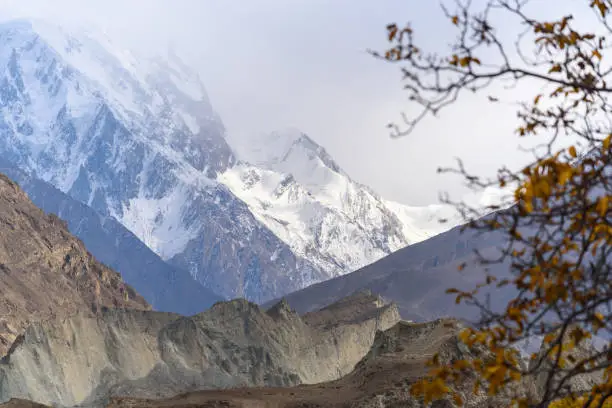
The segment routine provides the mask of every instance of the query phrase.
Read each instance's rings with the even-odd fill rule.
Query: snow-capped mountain
[[[304,133],[294,129],[287,129],[256,138],[248,143],[235,144],[235,150],[241,161],[220,175],[219,180],[229,187],[234,194],[247,203],[254,216],[291,247],[294,253],[311,261],[331,277],[353,271],[407,245],[426,239],[442,229],[433,210],[426,208],[413,208],[386,201],[367,187],[352,180],[323,148]],[[415,228],[415,219],[425,219],[426,228]]]
[[[2,24],[0,31],[0,155],[106,216],[113,216],[165,260],[187,270],[208,288],[227,297],[245,296],[254,300],[264,300],[326,277],[308,262],[295,256],[287,245],[253,217],[247,206],[214,178],[234,164],[234,155],[225,140],[223,125],[211,107],[197,77],[187,72],[171,58],[167,62],[143,60],[113,47],[109,42],[83,32],[73,34],[39,21],[19,21]]]
[[[222,122],[214,110],[199,79],[173,56],[151,60],[120,49],[98,33],[64,29],[39,21],[18,21],[0,24],[0,155],[104,215],[114,217],[168,263],[188,271],[205,286],[226,297],[243,296],[255,301],[264,301],[324,279],[352,271],[399,248],[437,232],[435,219],[430,229],[417,227],[410,208],[386,201],[366,187],[351,180],[319,145],[298,131],[278,132],[257,144],[262,148],[247,150],[228,144]]]

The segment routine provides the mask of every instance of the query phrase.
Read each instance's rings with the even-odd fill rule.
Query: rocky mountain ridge
[[[358,293],[328,309],[300,316],[282,302],[267,311],[243,299],[217,303],[208,311],[189,317],[159,312],[115,309],[104,309],[95,317],[78,314],[69,318],[48,320],[30,325],[20,339],[0,362],[0,402],[16,398],[62,406],[104,406],[109,397],[167,398],[182,392],[204,389],[251,386],[289,386],[330,381],[349,373],[357,362],[367,353],[377,332],[393,326],[400,318],[395,305],[384,305],[379,298],[368,293]]]
[[[6,353],[18,337],[31,322],[41,319],[65,316],[78,312],[93,314],[102,307],[128,307],[136,309],[150,309],[148,303],[128,285],[124,283],[120,275],[97,261],[86,249],[82,242],[71,235],[64,222],[54,215],[48,215],[33,205],[24,192],[12,181],[0,174],[0,276],[0,355]]]
[[[13,164],[0,157],[0,171],[16,182],[34,204],[47,213],[54,214],[66,222],[69,231],[83,242],[88,250],[100,261],[121,274],[122,278],[147,300],[155,310],[161,310],[190,315],[203,311],[214,303],[223,299],[196,282],[187,272],[173,267],[164,261],[114,218],[98,214],[90,207],[78,201],[49,184],[26,173]]]
[[[150,408],[167,407],[186,408],[195,406],[221,408],[244,408],[254,406],[273,406],[281,408],[298,407],[343,407],[366,408],[393,407],[424,408],[423,403],[409,394],[410,385],[427,373],[426,361],[435,353],[439,353],[441,361],[482,358],[482,353],[466,349],[457,339],[457,334],[463,325],[453,319],[438,319],[430,322],[416,323],[400,321],[388,329],[377,332],[369,352],[358,362],[350,373],[337,380],[313,385],[304,385],[288,388],[266,388],[201,391],[178,395],[173,398],[160,400],[119,397],[111,398],[108,408]],[[467,408],[490,408],[507,406],[511,400],[507,395],[490,396],[480,390],[475,396],[472,392],[473,387],[469,380],[457,390],[465,399]],[[537,391],[531,382],[523,382],[516,387],[515,392],[524,395],[533,395]],[[431,408],[452,408],[456,406],[449,400],[441,400],[430,404]]]
[[[458,339],[458,333],[465,326],[456,319],[444,318],[427,322],[417,323],[392,319],[387,321],[388,327],[380,326],[366,351],[360,348],[359,352],[362,356],[347,373],[339,372],[336,379],[325,381],[305,381],[294,386],[292,377],[282,378],[269,373],[275,371],[274,366],[267,363],[265,369],[272,381],[264,380],[269,386],[244,386],[216,389],[200,389],[178,394],[168,398],[162,396],[168,389],[167,385],[153,389],[141,389],[134,393],[133,383],[128,387],[113,387],[112,396],[104,401],[99,400],[100,406],[111,408],[153,408],[164,407],[187,408],[199,407],[216,408],[244,408],[256,406],[272,406],[280,408],[299,407],[352,407],[356,408],[395,407],[423,408],[422,401],[411,396],[409,386],[428,372],[426,362],[437,352],[442,365],[459,359],[468,360],[490,358],[485,350],[470,349]],[[543,384],[528,377],[492,397],[482,388],[474,394],[472,380],[468,375],[455,389],[470,408],[491,408],[509,405],[514,396],[527,396],[534,399],[541,395]],[[336,321],[335,325],[327,318],[339,311],[339,321],[354,316],[357,311],[366,311],[362,305],[380,305],[380,299],[363,292],[340,302],[322,314],[314,313],[303,317],[302,322],[311,327],[329,327],[346,324]],[[248,302],[227,302],[219,305],[218,316],[246,316],[244,310],[262,310],[253,305],[244,307]],[[295,314],[283,300],[265,313],[275,321],[295,321]],[[583,392],[602,379],[601,374],[592,373],[571,383],[575,392]],[[14,398],[0,407],[17,408],[44,407],[20,398]],[[330,361],[315,366],[324,370],[316,375],[317,379],[327,376],[334,377],[333,370],[328,370]],[[440,400],[431,404],[432,408],[452,408],[456,406],[451,400]],[[260,376],[262,365],[249,367],[251,375]],[[103,317],[107,322],[116,321],[119,316],[115,310],[113,318]],[[337,339],[333,329],[326,333]],[[305,360],[307,368],[314,360]],[[318,356],[332,358],[336,363],[337,356]],[[162,375],[156,381],[167,381]],[[141,318],[145,315],[152,312],[140,312]],[[168,316],[170,322],[176,322],[172,316]],[[238,328],[235,324],[223,326]],[[355,359],[353,355],[346,361]],[[239,328],[241,334],[247,333]],[[232,366],[227,364],[220,367]]]

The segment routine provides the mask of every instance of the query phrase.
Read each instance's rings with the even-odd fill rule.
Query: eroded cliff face
[[[13,182],[0,174],[0,356],[4,355],[15,340],[33,321],[69,316],[78,312],[93,314],[102,307],[127,307],[137,309],[150,309],[148,303],[128,285],[124,283],[120,275],[97,261],[86,249],[81,241],[71,235],[62,221],[55,216],[46,214],[31,203],[26,194]]]
[[[95,317],[82,313],[67,319],[56,319],[31,325],[0,364],[0,401],[21,398],[41,403],[68,406],[78,405],[103,406],[109,397],[166,398],[183,392],[213,388],[265,386],[271,387],[318,383],[337,379],[349,373],[369,350],[377,331],[387,329],[399,321],[399,314],[395,305],[385,305],[379,298],[368,293],[358,293],[321,311],[300,316],[283,301],[266,311],[244,300],[217,303],[210,310],[191,317],[159,312],[115,309],[103,310]]]
[[[274,406],[280,408],[332,408],[382,408],[402,407],[411,408],[424,408],[423,403],[409,394],[410,385],[428,372],[427,361],[435,353],[439,353],[441,360],[447,362],[457,359],[467,359],[483,357],[478,351],[465,348],[458,342],[457,333],[463,327],[454,319],[439,319],[434,321],[419,323],[400,321],[387,329],[377,332],[369,351],[349,374],[337,380],[319,384],[298,386],[289,388],[241,389],[202,391],[179,395],[171,399],[159,400],[148,400],[129,398],[111,398],[108,408],[146,408],[163,407],[184,408],[199,406],[215,408],[245,408],[257,406]],[[465,398],[466,406],[472,408],[493,408],[509,406],[510,399],[506,395],[488,396],[485,391],[474,395],[468,377],[465,388],[457,389]],[[439,400],[429,406],[436,408],[452,408],[456,406],[449,400]],[[515,391],[521,393],[534,393],[533,384],[520,384]],[[340,315],[348,316],[344,310]]]

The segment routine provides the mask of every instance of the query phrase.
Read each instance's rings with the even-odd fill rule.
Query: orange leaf
[[[592,55],[600,60],[602,59],[602,56],[598,50],[593,50]]]
[[[611,141],[612,135],[612,134],[609,134],[603,141],[603,149],[607,151],[609,149]]]
[[[597,210],[599,214],[599,215],[603,217],[606,213],[608,209],[609,201],[609,197],[607,196],[602,196],[598,201],[597,206]]]

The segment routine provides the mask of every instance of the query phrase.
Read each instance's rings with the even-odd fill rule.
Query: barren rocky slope
[[[205,391],[183,394],[167,400],[141,400],[130,398],[113,398],[107,406],[112,408],[211,407],[237,408],[258,407],[292,408],[303,407],[339,407],[364,408],[387,407],[422,407],[420,403],[409,395],[409,386],[426,372],[425,361],[438,351],[442,359],[473,358],[474,354],[459,345],[456,335],[461,326],[453,319],[440,319],[432,322],[415,324],[401,321],[387,330],[377,334],[370,351],[356,366],[350,374],[338,380],[322,384],[301,386],[289,388],[269,388]],[[467,399],[467,407],[506,407],[504,397],[489,397],[485,394]],[[454,406],[448,401],[439,401],[434,403],[434,408],[448,408]],[[535,390],[529,385],[523,385],[518,391],[531,393]]]
[[[215,303],[224,299],[202,286],[186,271],[175,268],[165,262],[133,234],[112,217],[102,216],[91,208],[43,181],[21,170],[13,163],[0,157],[0,168],[4,174],[17,183],[37,207],[46,212],[55,214],[65,221],[70,232],[83,241],[87,249],[100,261],[121,274],[122,278],[140,294],[156,310],[191,315],[207,309]]]
[[[123,306],[138,309],[149,309],[147,302],[129,286],[124,283],[120,275],[100,263],[87,251],[82,242],[71,235],[62,221],[55,216],[46,214],[31,203],[25,193],[12,181],[0,173],[0,355],[4,355],[15,339],[32,321],[71,315],[77,312],[92,313],[100,306],[116,307]]]
[[[331,381],[349,373],[370,348],[377,331],[388,329],[400,320],[396,305],[384,305],[378,297],[362,292],[318,312],[300,316],[289,308],[285,301],[266,311],[244,300],[217,303],[210,310],[191,317],[159,312],[128,310],[103,310],[96,318],[80,314],[67,319],[55,319],[31,325],[0,363],[0,402],[15,398],[63,406],[103,406],[108,396],[151,398],[167,398],[182,392],[214,388],[264,386],[286,386]]]
[[[21,399],[19,399],[15,398],[5,403],[0,404],[0,408],[48,408],[48,406]]]

